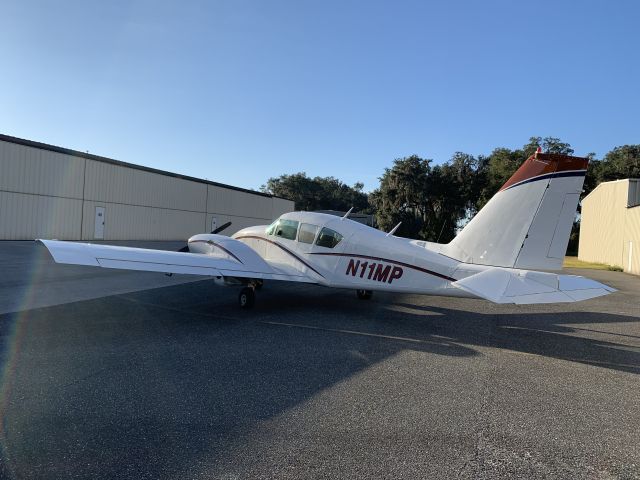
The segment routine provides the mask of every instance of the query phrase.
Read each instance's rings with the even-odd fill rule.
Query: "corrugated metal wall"
[[[621,267],[631,273],[640,274],[640,206],[628,208],[629,189],[630,185],[629,179],[602,183],[583,200],[582,205],[579,247],[579,260],[602,263]]]
[[[0,239],[13,240],[25,240],[37,238],[52,238],[72,240],[95,240],[96,207],[104,207],[104,240],[183,240],[194,234],[210,231],[213,218],[219,226],[230,220],[234,224],[223,233],[230,234],[244,227],[259,224],[268,224],[279,215],[294,209],[293,202],[286,200],[211,184],[204,181],[190,180],[127,166],[0,140]]]
[[[624,271],[640,275],[640,206],[635,206],[626,210],[624,241],[623,264]]]

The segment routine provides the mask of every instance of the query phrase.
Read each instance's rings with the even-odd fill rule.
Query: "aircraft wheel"
[[[246,287],[241,290],[238,298],[239,302],[239,306],[244,309],[249,309],[253,307],[255,303],[255,295],[254,288]]]
[[[358,298],[367,300],[371,298],[373,293],[371,290],[357,290],[356,293]]]

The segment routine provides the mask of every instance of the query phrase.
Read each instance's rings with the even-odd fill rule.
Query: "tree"
[[[382,230],[388,230],[402,220],[402,224],[396,235],[446,243],[454,237],[458,223],[474,204],[474,197],[479,190],[479,186],[475,180],[479,165],[484,165],[484,161],[458,151],[447,164],[431,167],[431,160],[421,158],[415,155],[395,160],[392,168],[387,168],[380,180],[380,187],[370,195],[370,201],[375,208],[378,225]]]
[[[476,199],[475,209],[478,211],[489,201],[520,166],[527,157],[525,150],[517,150],[513,151],[507,148],[496,148],[486,159],[486,163],[484,166],[484,178],[478,180],[481,184],[480,192]]]
[[[263,192],[289,199],[295,202],[295,209],[308,211],[319,210],[332,210],[345,211],[353,207],[355,211],[362,211],[369,208],[368,196],[362,191],[364,186],[360,181],[352,187],[333,177],[320,177],[310,178],[303,172],[292,174],[284,174],[279,177],[269,178],[266,184],[260,188]]]
[[[598,179],[600,182],[627,178],[636,178],[640,177],[640,145],[625,145],[616,147],[606,154],[600,166],[598,174]]]
[[[574,152],[570,144],[562,142],[559,138],[553,137],[545,137],[544,139],[540,137],[530,137],[529,143],[524,146],[522,150],[527,158],[536,152],[537,148],[541,148],[544,153],[552,153],[568,155],[572,155]]]
[[[513,150],[506,148],[496,148],[486,159],[484,179],[480,178],[477,181],[483,183],[482,187],[476,201],[476,210],[478,210],[487,203],[516,171],[520,167],[524,161],[532,155],[540,148],[546,153],[555,153],[559,154],[572,155],[574,151],[569,143],[562,142],[559,138],[553,137],[530,137],[529,142],[520,149]],[[482,175],[482,169],[478,172]]]
[[[555,137],[538,137],[534,136],[521,148],[513,150],[501,147],[494,149],[489,156],[474,156],[457,151],[450,160],[440,165],[433,165],[431,159],[423,159],[416,155],[395,159],[391,168],[386,168],[380,179],[380,186],[368,195],[364,193],[362,182],[349,186],[334,177],[308,177],[304,172],[272,178],[262,187],[263,191],[294,200],[298,210],[312,210],[329,209],[345,211],[353,206],[357,210],[375,213],[378,224],[383,230],[389,230],[402,220],[397,235],[446,243],[454,237],[458,228],[489,201],[524,162],[529,157],[540,147],[543,152],[571,155],[574,151],[571,145]],[[593,190],[599,182],[631,177],[640,177],[640,145],[622,145],[608,152],[602,160],[596,159],[593,153],[588,154],[590,161],[583,189],[583,196]],[[575,247],[578,241],[579,217],[573,227],[570,245]]]
[[[378,226],[384,230],[389,230],[398,223],[403,222],[396,235],[416,238],[425,220],[425,203],[424,199],[425,193],[426,179],[430,171],[430,161],[415,155],[395,160],[392,169],[386,168],[384,173],[380,180],[380,187],[370,194],[370,202],[375,209]]]

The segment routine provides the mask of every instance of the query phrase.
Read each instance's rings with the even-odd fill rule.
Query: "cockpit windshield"
[[[278,223],[279,219],[279,218],[270,224],[266,229],[265,232],[268,235],[273,235],[276,227]]]
[[[299,222],[294,220],[289,220],[280,218],[274,222],[265,230],[268,235],[273,235],[279,237],[290,240],[295,240],[296,238],[298,227]]]

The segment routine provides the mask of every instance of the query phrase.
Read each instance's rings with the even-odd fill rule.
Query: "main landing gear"
[[[239,306],[244,309],[248,309],[252,308],[255,304],[255,291],[261,289],[263,285],[263,279],[254,279],[246,285],[248,286],[243,287],[240,292],[238,298]]]
[[[362,300],[366,300],[371,299],[373,292],[374,291],[368,290],[356,290],[357,297]]]
[[[240,292],[238,299],[240,307],[244,309],[249,309],[253,307],[255,303],[255,289],[252,287],[243,287]]]

